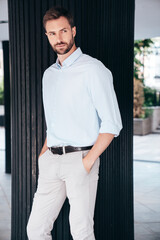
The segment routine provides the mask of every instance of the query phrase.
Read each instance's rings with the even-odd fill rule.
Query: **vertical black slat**
[[[134,182],[133,175],[133,81],[130,87],[129,88],[129,95],[132,96],[132,98],[129,98],[130,112],[131,112],[129,121],[131,119],[132,119],[131,124],[131,126],[128,126],[129,137],[130,135],[131,137],[130,139],[128,136],[128,142],[130,142],[129,149],[130,158],[128,162],[128,169],[129,169],[128,173],[128,177],[130,180],[130,184]],[[130,15],[128,12],[127,27],[127,32],[129,33],[129,37],[131,40],[129,44],[128,45],[126,41],[126,45],[128,46],[128,50],[131,61],[129,61],[128,66],[129,66],[130,78],[133,76],[134,58],[134,31],[131,31],[132,28],[134,28],[134,24],[135,12],[134,10]],[[133,222],[134,223],[134,205],[132,204],[130,204],[130,208],[127,214],[129,215],[129,221]],[[132,200],[134,204],[134,195],[133,186],[131,190],[131,188],[129,188],[129,184],[128,183],[127,190],[129,189],[130,191],[130,195],[128,198],[128,202],[130,199]],[[130,236],[134,235],[134,224],[133,225],[133,229],[130,224]],[[133,2],[130,0],[130,3],[133,9],[135,9],[135,2]]]
[[[96,23],[95,16],[92,10],[94,7],[94,3],[95,5],[94,1],[90,0],[88,2],[88,6],[91,6],[88,9],[87,20],[87,22],[89,18],[91,22],[91,23],[88,29],[88,30],[90,33],[88,37],[88,45],[87,50],[88,48],[88,54],[92,54],[92,56],[95,56],[95,48],[92,47],[92,43],[93,39],[95,36],[95,26],[97,25]]]
[[[87,21],[85,21],[82,19],[82,15],[81,18],[81,24],[82,26],[81,39],[82,37],[81,48],[84,50],[82,51],[87,53],[87,47],[86,49],[87,39],[86,40],[87,32],[86,28],[87,24]],[[87,18],[87,13],[85,12],[87,11],[86,6],[86,2],[83,0],[82,0],[81,4],[83,16],[86,16]],[[76,10],[77,12],[77,9]],[[85,10],[86,8],[86,11]]]
[[[21,160],[20,158],[22,168],[21,171],[21,184],[22,188],[21,193],[22,191],[21,213],[23,210],[23,217],[21,220],[22,231],[21,234],[21,239],[25,239],[26,234],[25,231],[22,230],[25,229],[26,221],[27,220],[26,213],[27,206],[26,199],[26,178],[22,177],[26,175],[26,96],[25,91],[26,87],[25,70],[26,72],[25,65],[25,41],[24,30],[25,32],[24,25],[24,8],[23,1],[20,1],[19,4],[20,13],[19,16],[20,37],[21,50],[20,54],[21,64],[21,109],[21,117],[22,127],[21,131],[22,141],[22,145],[21,150],[22,148]]]
[[[13,42],[12,42],[14,38],[13,30],[14,24],[13,12],[11,11],[12,7],[12,3],[10,2],[8,2],[8,9],[9,27],[9,34],[12,40],[11,42],[10,40],[10,71],[11,75],[10,80],[10,88],[14,90],[13,81],[13,79],[14,71],[11,71],[11,67],[14,61],[13,56],[13,50],[14,52],[13,46]],[[15,169],[13,165],[14,164],[13,160],[14,152],[12,141],[13,137],[13,124],[14,126],[13,110],[14,98],[13,93],[14,91],[12,92],[11,90],[11,157],[12,155],[11,170],[12,173],[11,178],[11,204],[13,207],[13,203],[14,205],[16,195],[13,195],[12,192],[13,186],[13,182],[15,182],[13,175],[14,176],[15,176],[14,171],[15,173]],[[14,232],[14,218],[15,214],[12,212],[15,210],[11,209],[11,236],[13,236]],[[12,32],[11,30],[12,28]]]
[[[47,49],[48,61],[48,65],[49,67],[52,63],[53,65],[53,62],[55,58],[55,54],[52,49],[52,48],[48,42],[48,39],[47,41],[48,45],[47,43]],[[48,3],[47,8],[48,9],[53,6],[54,6],[54,1],[50,0],[48,0],[47,3]],[[61,6],[61,3],[60,4]]]
[[[47,60],[47,66],[50,66],[51,64],[51,55],[52,49],[50,45],[48,39],[47,42],[47,58],[48,62]],[[48,9],[53,5],[50,5],[50,2],[51,1],[47,0],[48,5],[47,8]],[[61,4],[61,3],[60,2],[60,4]],[[47,39],[47,38],[46,37],[46,39]],[[53,52],[53,54],[54,54],[54,53]]]
[[[104,34],[105,36],[104,32],[105,34],[104,29],[104,27],[105,21],[104,24],[100,24],[103,23],[103,17],[104,1],[102,0],[100,0],[99,5],[99,10],[102,14],[97,15],[99,16],[99,23],[100,21],[99,30],[99,34],[97,35],[101,36],[99,40],[99,43],[101,47],[99,47],[99,56],[102,61],[104,60],[103,58],[105,54],[104,53],[105,49],[104,51],[104,46],[106,43],[104,41]],[[106,17],[105,22],[107,19]]]
[[[62,6],[67,9],[68,9],[68,7],[69,1],[61,0],[61,6]]]
[[[120,182],[124,184],[121,184],[120,187],[120,191],[124,193],[126,196],[125,191],[125,184],[126,184],[125,180],[125,176],[121,174],[121,177]],[[122,199],[121,197],[120,201],[123,205],[124,210],[122,214],[121,215],[121,222],[126,220],[125,217],[126,213],[125,208],[125,200],[127,199]],[[126,157],[124,162],[123,160],[123,166],[121,163],[120,167],[120,171],[126,171],[126,166],[127,168],[126,161],[127,160],[128,160]],[[123,224],[120,225],[121,229],[121,236],[124,236],[124,229],[125,231]],[[124,39],[122,43],[122,46],[120,55],[124,54],[122,52],[123,46],[125,47],[126,44],[125,39]],[[120,24],[125,24],[126,22],[125,20],[124,22],[120,22]],[[123,69],[121,70],[122,74],[122,76],[124,71]],[[125,37],[125,33],[123,30],[123,34]],[[119,7],[126,7],[123,5],[121,6]]]
[[[43,144],[42,139],[42,94],[41,88],[42,88],[41,80],[42,76],[42,61],[41,63],[42,55],[42,48],[41,50],[42,42],[41,38],[42,32],[42,27],[41,18],[42,20],[41,11],[41,2],[40,2],[36,0],[36,6],[37,6],[35,10],[36,12],[35,16],[36,18],[36,53],[37,51],[36,61],[37,77],[36,82],[37,96],[36,100],[37,112],[37,124],[36,122],[37,128],[37,152],[36,163],[38,162],[37,159]],[[38,176],[38,171],[37,173],[36,180]],[[39,104],[39,100],[41,103],[41,104]]]
[[[67,217],[69,217],[69,213],[70,209],[68,198],[66,198],[66,200],[63,206],[62,210],[63,216],[62,214],[63,218],[63,225],[62,236],[63,238],[61,239],[65,239],[67,235],[68,237],[66,238],[70,239],[72,239],[71,235],[70,234],[69,218]]]
[[[9,42],[10,46],[9,48],[10,56],[10,86],[13,91],[14,89],[13,82],[13,78],[14,72],[11,67],[12,66],[14,61],[13,56],[14,49],[13,48],[13,44],[14,34],[13,29],[14,25],[14,21],[12,7],[12,3],[14,2],[8,2],[8,10],[9,28],[9,35],[12,40],[12,41]],[[11,155],[13,158],[14,153],[13,144],[12,145],[13,133],[13,127],[14,123],[13,114],[13,108],[14,100],[13,93],[11,90]],[[13,203],[14,205],[16,195],[14,195],[12,194],[13,184],[15,182],[14,178],[15,174],[14,173],[15,169],[13,165],[14,164],[12,157],[11,167],[11,173],[12,171],[11,180],[11,203],[13,207]],[[11,236],[13,236],[15,231],[14,224],[14,218],[15,214],[12,212],[15,210],[11,209]]]
[[[126,156],[123,162],[124,164],[124,168],[121,167],[121,174],[125,169],[125,174],[123,179],[125,188],[124,187],[123,192],[125,192],[125,196],[128,189],[127,183],[128,183],[127,179],[129,179],[129,175],[133,172],[129,167],[130,164],[130,168],[132,165],[132,156],[129,157],[129,156],[131,152],[129,148],[127,152],[126,150]],[[125,120],[125,126],[129,133],[128,136],[126,134],[125,138],[126,146],[127,144],[129,135],[132,133],[132,129],[130,125],[129,127],[129,122],[131,125],[131,121],[129,120],[132,115],[132,111],[129,117],[129,114]],[[133,109],[132,103],[131,101],[127,102],[126,100],[125,108],[130,110],[130,112],[132,108]],[[126,40],[125,40],[124,45],[127,49],[129,47]],[[131,89],[131,85],[130,88],[128,82],[125,87],[126,89],[125,93],[127,90],[127,88]],[[128,210],[131,211],[131,209],[125,209],[126,211],[125,213],[129,215],[129,219],[131,215],[130,216],[127,212]],[[125,73],[125,69],[124,67],[123,72],[124,78],[126,78]],[[125,58],[124,63],[127,64],[127,60]],[[129,70],[131,70],[130,72],[132,75],[132,68]],[[131,196],[134,194],[130,192]],[[124,202],[125,205],[127,201],[125,198],[126,202]],[[130,52],[129,48],[127,51]],[[127,20],[126,18],[126,22],[127,24]],[[133,49],[132,46],[131,48]],[[129,163],[129,165],[127,164]],[[127,28],[126,29],[127,31]],[[128,93],[129,95],[129,92]],[[126,218],[125,219],[126,221]],[[124,230],[125,232],[125,229]]]
[[[55,0],[54,4],[60,6],[62,5],[62,0]]]
[[[124,204],[128,205],[127,202],[128,202],[130,198],[132,202],[133,200],[133,186],[131,189],[129,186],[133,181],[133,82],[132,80],[132,84],[127,83],[129,91],[128,92],[128,101],[129,107],[128,107],[130,114],[128,114],[127,125],[127,141],[126,145],[128,145],[128,151],[127,153],[128,155],[126,159],[126,169],[125,182],[127,183],[126,190],[126,194],[128,190],[128,199],[126,199],[126,203]],[[127,25],[126,29],[127,33],[131,33],[131,35],[128,34],[129,38],[133,40],[128,43],[126,38],[125,40],[125,46],[131,61],[128,63],[128,67],[129,77],[133,77],[133,60],[134,52],[133,54],[134,46],[134,30],[132,33],[130,29],[135,26],[134,25],[134,11],[133,12],[129,14],[129,10],[127,10]],[[133,215],[133,204],[129,204],[128,209],[126,209],[126,215],[128,216],[129,222],[134,222]],[[131,236],[134,235],[134,228],[130,227],[132,225],[128,226],[130,235],[129,237],[133,237]],[[130,5],[131,5],[133,9],[135,8],[134,2],[130,1]],[[128,21],[132,21],[132,26],[130,22],[128,26]],[[126,217],[126,224],[128,224],[127,219]],[[127,58],[125,62],[127,65]],[[128,4],[127,7],[129,6]],[[125,73],[125,68],[124,71]],[[126,101],[127,103],[127,98]]]
[[[100,59],[100,49],[103,48],[99,46],[101,46],[101,41],[102,35],[100,35],[101,33],[101,27],[102,27],[104,23],[103,24],[100,22],[100,18],[101,14],[97,14],[95,17],[95,22],[97,22],[93,25],[95,25],[95,33],[96,31],[95,38],[97,40],[92,43],[95,44],[96,53],[95,57],[99,59]],[[98,12],[100,12],[101,1],[100,3],[100,1],[96,1],[96,6],[94,7],[96,7]]]
[[[112,210],[113,216],[112,220],[113,227],[113,231],[111,231],[112,237],[117,238],[119,234],[122,238],[121,232],[121,228],[119,227],[118,226],[118,221],[120,221],[117,218],[118,215],[121,222],[122,214],[120,215],[119,203],[120,201],[120,185],[119,187],[120,177],[119,173],[120,163],[119,158],[117,154],[113,154],[113,160],[111,161],[115,161],[116,159],[115,166],[115,174],[111,177],[114,179],[115,195],[114,194],[115,197],[118,196],[116,202],[114,202],[114,206]],[[115,16],[119,17],[119,11],[118,13],[119,7],[119,3],[117,6],[117,10],[115,7],[115,1],[112,6],[112,20],[111,24],[113,24],[113,31],[114,33],[111,37],[110,47],[111,47],[110,53],[114,56],[112,59],[111,65],[111,69],[113,72],[113,82],[115,83],[117,80],[115,72],[117,73],[117,71],[116,67],[118,63],[117,60],[119,61],[118,55],[120,51],[118,53],[117,48],[118,48],[117,44],[119,37],[117,22],[117,19],[115,19]],[[116,230],[118,227],[119,231],[117,232]],[[118,17],[119,21],[121,20]],[[108,164],[108,168],[110,164]]]
[[[81,21],[82,9],[81,5],[82,1],[75,1],[74,4],[74,8],[72,7],[73,3],[72,5],[72,0],[71,1],[70,5],[72,13],[74,16],[74,20],[76,28],[76,32],[75,41],[76,46],[78,47],[80,46],[81,48],[81,41],[82,43],[81,37],[82,39],[81,28],[82,28]],[[79,12],[78,10],[76,14],[75,15],[76,9],[79,9]]]
[[[95,7],[97,10],[97,14],[95,14],[95,25],[94,23],[95,27],[95,39],[97,40],[92,42],[92,48],[94,44],[95,46],[96,51],[96,55],[95,57],[99,58],[99,47],[100,49],[99,44],[100,38],[99,34],[100,26],[99,17],[100,19],[100,14],[98,14],[99,10],[99,5],[100,7],[99,3],[100,5],[99,1],[95,1]]]
[[[43,31],[42,29],[42,53],[43,57],[42,62],[43,69],[42,69],[44,73],[45,68],[46,69],[48,65],[47,53],[46,49],[48,48],[48,43],[47,36],[45,34],[45,30],[42,26]],[[42,1],[42,16],[41,23],[43,26],[43,17],[44,15],[48,9],[48,1]]]
[[[42,74],[48,66],[48,54],[47,56],[48,43],[47,36],[45,34],[45,30],[42,25],[42,28],[42,54],[43,58],[42,56]],[[46,135],[46,123],[44,113],[44,108],[42,111],[42,127],[43,139],[45,139]],[[43,17],[48,8],[48,1],[42,1],[42,18],[41,23],[43,26]],[[42,83],[42,80],[41,81]]]
[[[31,147],[32,171],[32,198],[35,191],[36,185],[36,171],[37,173],[36,164],[36,156],[37,158],[36,151],[37,147],[36,136],[37,132],[36,123],[36,112],[37,114],[36,103],[37,94],[36,83],[37,74],[36,63],[36,53],[37,55],[36,48],[36,41],[35,43],[36,35],[35,15],[35,1],[29,1],[30,3],[30,9],[29,13],[30,23],[30,37],[29,41],[33,44],[30,45],[30,65],[31,73],[30,77],[31,85],[31,96],[30,94],[31,100]]]
[[[10,126],[10,81],[9,64],[9,41],[2,41],[3,53],[3,59],[4,65],[3,63],[4,69],[4,95],[5,119],[5,172],[7,173],[11,173],[11,143]]]
[[[48,42],[48,64],[49,66],[53,64],[55,61],[56,55],[52,49],[52,48]],[[48,0],[48,9],[53,6],[55,5],[55,1],[51,0]],[[62,5],[62,3],[59,4]]]
[[[115,69],[118,63],[117,61],[119,52],[117,52],[117,48],[118,48],[117,44],[119,37],[118,30],[117,21],[115,18],[115,17],[118,13],[119,6],[118,5],[116,10],[114,5],[112,5],[113,12],[112,13],[112,19],[111,24],[113,24],[113,29],[114,35],[111,36],[111,40],[110,45],[111,43],[110,54],[111,54],[115,57],[111,59],[113,60],[111,63],[111,69],[113,72],[113,80],[114,84],[116,84],[117,80],[117,78],[115,72],[117,73],[118,69]],[[118,223],[117,216],[119,216],[121,222],[122,215],[121,217],[120,214],[119,204],[120,200],[120,188],[119,184],[120,180],[119,170],[120,164],[120,160],[118,156],[115,166],[115,173],[113,177],[114,181],[115,191],[114,190],[115,194],[114,197],[118,196],[118,198],[116,202],[114,203],[113,216],[113,229],[112,233],[114,233],[114,237],[117,238],[120,234],[122,238],[122,236],[120,233],[121,229],[119,226],[119,232],[115,232],[118,227]],[[113,162],[114,161],[116,160],[116,153],[113,158]],[[116,85],[113,86],[115,86],[116,89]],[[119,21],[121,20],[120,18]],[[113,41],[113,46],[112,44]],[[113,3],[115,4],[115,2]],[[110,63],[110,60],[109,61]],[[118,99],[118,96],[117,97]]]
[[[15,155],[13,145],[12,143],[14,141],[12,140],[14,136],[13,131],[13,126],[15,126],[14,121],[13,115],[14,109],[13,111],[14,97],[14,83],[13,85],[14,79],[14,72],[11,67],[13,65],[14,59],[13,57],[14,53],[13,43],[14,35],[15,32],[13,31],[14,27],[14,23],[13,12],[11,11],[12,7],[13,7],[11,2],[8,2],[8,9],[9,27],[9,34],[12,41],[10,41],[10,66],[11,80],[10,85],[12,90],[11,93],[11,157],[12,155],[11,170],[12,173],[11,178],[11,205],[13,206],[15,202],[16,195],[17,194],[13,195],[13,190],[15,179],[15,173],[14,175],[15,169],[15,161],[13,161],[13,156]],[[13,209],[11,209],[11,236],[14,236],[15,230],[14,221],[15,223],[14,218],[15,214],[14,213],[15,210]]]
[[[68,207],[67,205],[66,207],[66,202],[68,201],[65,201],[65,202],[58,217],[57,221],[55,225],[55,231],[53,230],[52,236],[53,240],[55,235],[56,237],[54,238],[60,239],[64,239],[64,232],[64,228],[68,230],[67,227],[67,225],[65,225],[66,215],[63,209],[64,209],[64,206],[66,211]],[[68,232],[65,236],[68,240],[69,235]]]
[[[21,35],[19,21],[20,23],[20,15],[19,13],[20,9],[19,4],[19,0],[18,3],[16,5],[16,19],[17,25],[16,23],[17,41],[17,47],[16,45],[17,53],[16,51],[17,57],[17,67],[18,65],[17,74],[17,112],[18,110],[17,123],[18,123],[17,130],[18,134],[17,135],[17,142],[18,150],[17,148],[18,156],[18,186],[19,190],[18,195],[18,214],[19,222],[18,224],[20,229],[19,230],[17,236],[19,238],[21,238],[22,230],[22,222],[21,218],[22,218],[21,214],[22,204],[23,199],[22,198],[22,131],[21,133],[22,127],[22,115],[21,117],[22,109],[22,105],[21,100],[22,102],[21,96],[22,98],[21,90],[22,90],[21,86],[22,82],[21,75],[21,57],[20,55],[22,50],[20,46],[21,40]]]
[[[103,4],[102,11],[103,15],[102,20],[103,30],[102,34],[103,32],[103,39],[102,44],[103,42],[102,49],[103,52],[102,57],[102,62],[106,62],[107,67],[110,67],[108,66],[109,58],[109,44],[111,36],[111,34],[109,34],[111,26],[111,19],[110,14],[106,14],[106,9],[111,9],[111,1],[104,1]]]
[[[110,209],[106,208],[106,213],[104,214],[107,214],[107,209],[109,212],[109,216],[107,220],[109,223],[110,221],[110,228],[108,232],[108,237],[112,239],[116,238],[116,234],[117,224],[116,218],[117,219],[116,215],[117,211],[117,206],[114,201],[113,205],[111,200],[115,199],[116,194],[118,196],[119,196],[118,189],[118,187],[116,183],[116,179],[118,179],[118,172],[117,173],[116,169],[118,170],[118,163],[116,160],[116,156],[112,150],[114,143],[111,145],[107,152],[108,160],[106,164],[106,168],[108,169],[108,176],[106,180],[107,182],[108,180],[108,184],[107,188],[109,189],[108,195],[109,197],[108,206],[110,206]],[[109,53],[109,48],[110,50],[112,55],[114,55],[114,50],[112,46],[112,40],[108,42],[110,45],[107,46],[106,51],[106,55],[110,54]],[[108,38],[106,39],[110,38],[112,39],[112,36],[110,32],[110,27],[108,22],[107,22],[108,34]],[[109,59],[105,59],[104,62],[109,68],[110,70],[110,57],[108,62],[107,60]],[[112,7],[114,6],[110,4],[110,9],[115,9]],[[112,190],[110,186],[114,187],[114,191]],[[110,24],[113,26],[112,20]],[[112,14],[110,14],[109,17],[110,19]],[[113,75],[113,82],[115,80]],[[109,170],[112,169],[112,171]]]
[[[105,214],[108,214],[108,218],[107,221],[109,222],[110,226],[108,233],[108,238],[113,239],[114,239],[115,231],[114,233],[115,228],[115,224],[116,224],[114,216],[115,212],[115,203],[112,203],[113,200],[115,195],[116,187],[115,180],[116,176],[116,172],[114,166],[115,157],[113,152],[112,149],[113,145],[110,145],[107,150],[106,155],[106,156],[104,156],[104,159],[109,159],[108,160],[106,163],[105,161],[105,168],[103,169],[108,169],[108,178],[107,180],[105,176],[104,174],[104,179],[106,187],[106,189],[108,189],[107,193],[105,197],[108,202],[108,206],[111,206],[107,208],[106,209],[104,217],[105,220]],[[114,191],[113,191],[112,187],[113,188],[114,186]],[[112,169],[112,171],[109,170]],[[107,156],[107,158],[105,157]],[[106,182],[107,181],[107,184]],[[105,206],[104,207],[105,209]]]
[[[19,161],[18,163],[19,158],[18,149],[19,151],[18,138],[18,107],[17,109],[18,103],[18,59],[17,50],[18,46],[17,44],[18,40],[17,33],[17,28],[18,22],[16,16],[15,19],[15,33],[14,44],[15,50],[14,54],[15,58],[15,80],[14,78],[15,90],[14,94],[15,96],[15,100],[13,108],[14,110],[15,123],[14,128],[15,129],[14,134],[13,143],[15,150],[15,155],[13,161],[15,161],[15,168],[16,172],[15,173],[17,177],[15,178],[14,187],[12,194],[16,193],[16,197],[14,205],[16,206],[15,217],[15,238],[19,238],[18,237],[19,232],[16,226],[18,225],[19,226],[20,219],[19,214],[19,175]],[[17,7],[15,3],[15,15],[17,16],[18,12],[17,14],[16,7]],[[14,144],[15,142],[15,146]]]
[[[32,180],[31,176],[32,172],[31,159],[31,152],[30,141],[31,133],[30,135],[31,129],[31,123],[30,118],[31,120],[30,111],[31,106],[30,95],[30,53],[29,48],[30,50],[29,35],[30,31],[29,12],[29,6],[28,2],[24,1],[24,21],[25,37],[24,41],[25,45],[25,86],[26,106],[26,147],[26,166],[25,170],[26,174],[26,197],[27,219],[27,221],[29,216],[31,207],[32,199],[31,184]],[[26,229],[24,229],[25,234],[26,233]]]

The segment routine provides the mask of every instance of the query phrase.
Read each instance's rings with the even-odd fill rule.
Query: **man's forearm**
[[[114,137],[114,134],[106,133],[100,133],[98,136],[98,137],[95,143],[91,149],[84,158],[84,161],[87,169],[89,170],[92,165],[93,165],[96,160],[105,150],[110,144],[112,141]]]

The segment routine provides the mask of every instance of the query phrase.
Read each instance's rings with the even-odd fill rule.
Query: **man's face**
[[[52,20],[47,21],[46,26],[46,33],[45,33],[47,36],[50,44],[53,49],[57,54],[62,55],[70,51],[75,42],[74,43],[74,38],[76,34],[76,29],[75,25],[72,29],[67,19],[66,18],[61,16],[60,18]]]

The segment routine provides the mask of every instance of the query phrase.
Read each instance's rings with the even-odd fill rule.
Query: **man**
[[[83,53],[81,49],[75,45],[76,28],[74,24],[73,18],[69,12],[61,7],[55,7],[48,10],[43,18],[43,22],[50,45],[57,54],[56,62],[46,69],[43,75],[42,83],[44,108],[47,127],[47,134],[45,142],[38,159],[39,174],[37,190],[34,196],[32,209],[27,226],[27,232],[29,240],[52,240],[51,231],[66,198],[68,196],[70,207],[69,220],[71,233],[74,240],[95,240],[94,231],[94,214],[95,204],[99,175],[100,156],[113,140],[113,138],[118,136],[122,128],[121,117],[113,84],[113,80],[111,71],[105,67],[103,63],[97,59]]]

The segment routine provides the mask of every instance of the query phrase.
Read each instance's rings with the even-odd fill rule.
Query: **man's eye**
[[[49,36],[53,36],[55,34],[53,33],[49,33]]]
[[[67,32],[67,30],[63,30],[63,32]]]

